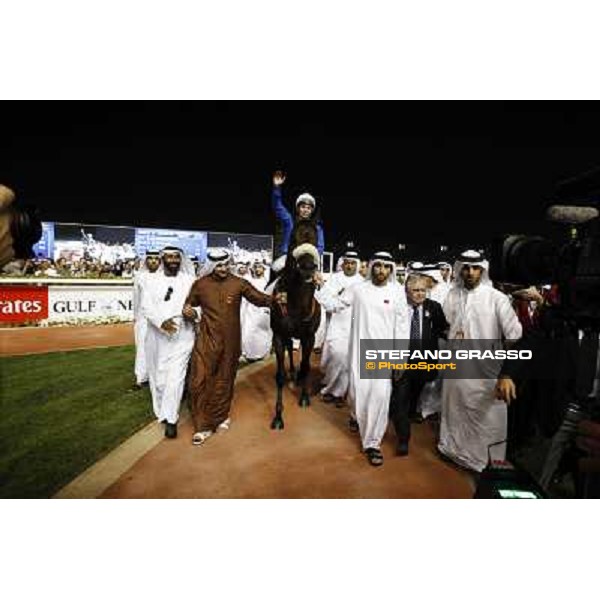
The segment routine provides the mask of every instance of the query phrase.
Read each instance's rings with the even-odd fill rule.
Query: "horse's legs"
[[[291,382],[295,381],[296,370],[295,369],[293,355],[293,338],[289,337],[286,341],[286,347],[288,352],[290,367],[289,372],[289,376]]]
[[[284,429],[284,424],[282,415],[283,409],[283,389],[285,382],[285,352],[284,341],[280,335],[274,334],[273,339],[273,345],[275,350],[277,362],[277,372],[275,377],[277,388],[277,395],[275,409],[275,415],[271,424],[271,429]]]
[[[302,407],[306,407],[310,405],[310,394],[308,388],[308,382],[310,370],[310,358],[314,347],[315,339],[314,333],[301,339],[302,359],[298,375],[297,381],[301,386],[301,393],[299,401],[299,405]]]

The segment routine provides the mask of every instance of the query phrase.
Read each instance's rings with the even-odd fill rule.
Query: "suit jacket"
[[[428,298],[424,300],[423,309],[422,338],[422,349],[437,350],[439,338],[446,339],[449,326],[441,305],[436,301]]]
[[[425,299],[423,304],[422,319],[422,330],[420,351],[429,350],[434,351],[439,349],[439,338],[446,339],[449,326],[440,303],[430,299]],[[414,370],[406,373],[412,378],[423,379],[427,381],[435,379],[437,375],[437,371],[418,371]],[[409,320],[412,316],[412,308],[409,304]],[[411,342],[410,349],[418,349]],[[428,362],[438,362],[432,360]],[[418,360],[413,362],[419,362]]]

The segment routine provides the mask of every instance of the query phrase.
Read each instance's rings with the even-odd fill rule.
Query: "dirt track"
[[[14,328],[0,329],[0,356],[4,356],[43,353],[100,347],[129,345],[134,343],[132,323],[113,325],[82,327]]]
[[[414,426],[410,457],[396,458],[393,451],[394,437],[389,431],[382,448],[385,458],[384,467],[375,469],[369,465],[360,450],[358,436],[350,433],[347,427],[348,411],[324,404],[314,395],[311,408],[299,409],[296,394],[289,388],[285,393],[285,428],[282,432],[269,430],[275,396],[273,362],[242,376],[236,387],[231,431],[210,438],[204,446],[194,447],[191,443],[192,430],[189,420],[180,426],[179,437],[175,440],[161,440],[102,494],[105,498],[472,498],[472,485],[468,476],[436,457],[433,432],[427,424]],[[131,324],[78,328],[10,329],[0,330],[0,355],[14,355],[133,344],[133,333]]]
[[[163,440],[145,455],[100,497],[107,498],[472,498],[473,488],[468,476],[438,458],[435,453],[434,435],[428,424],[415,425],[410,457],[403,458],[394,456],[394,437],[389,431],[382,449],[386,460],[383,467],[375,468],[369,465],[360,450],[358,436],[350,433],[347,427],[348,411],[324,404],[315,395],[311,408],[298,408],[295,395],[288,389],[285,394],[285,430],[273,431],[269,428],[274,398],[274,364],[270,363],[236,385],[231,431],[213,436],[201,447],[191,445],[192,429],[189,421],[180,426],[179,437],[174,440]]]

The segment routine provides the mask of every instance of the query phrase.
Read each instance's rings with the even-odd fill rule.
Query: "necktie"
[[[413,306],[413,313],[411,321],[410,334],[411,342],[411,346],[420,347],[421,335],[419,307],[417,306]]]

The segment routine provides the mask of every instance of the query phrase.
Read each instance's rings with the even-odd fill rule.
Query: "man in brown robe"
[[[216,251],[208,255],[208,265],[204,274],[193,285],[186,301],[183,313],[185,318],[194,319],[197,315],[194,307],[199,307],[201,315],[191,359],[188,390],[195,433],[192,440],[194,445],[200,445],[219,428],[227,429],[229,425],[229,415],[241,349],[240,308],[242,297],[256,306],[271,307],[271,297],[259,291],[247,280],[231,274],[229,268],[230,254],[226,251]]]

